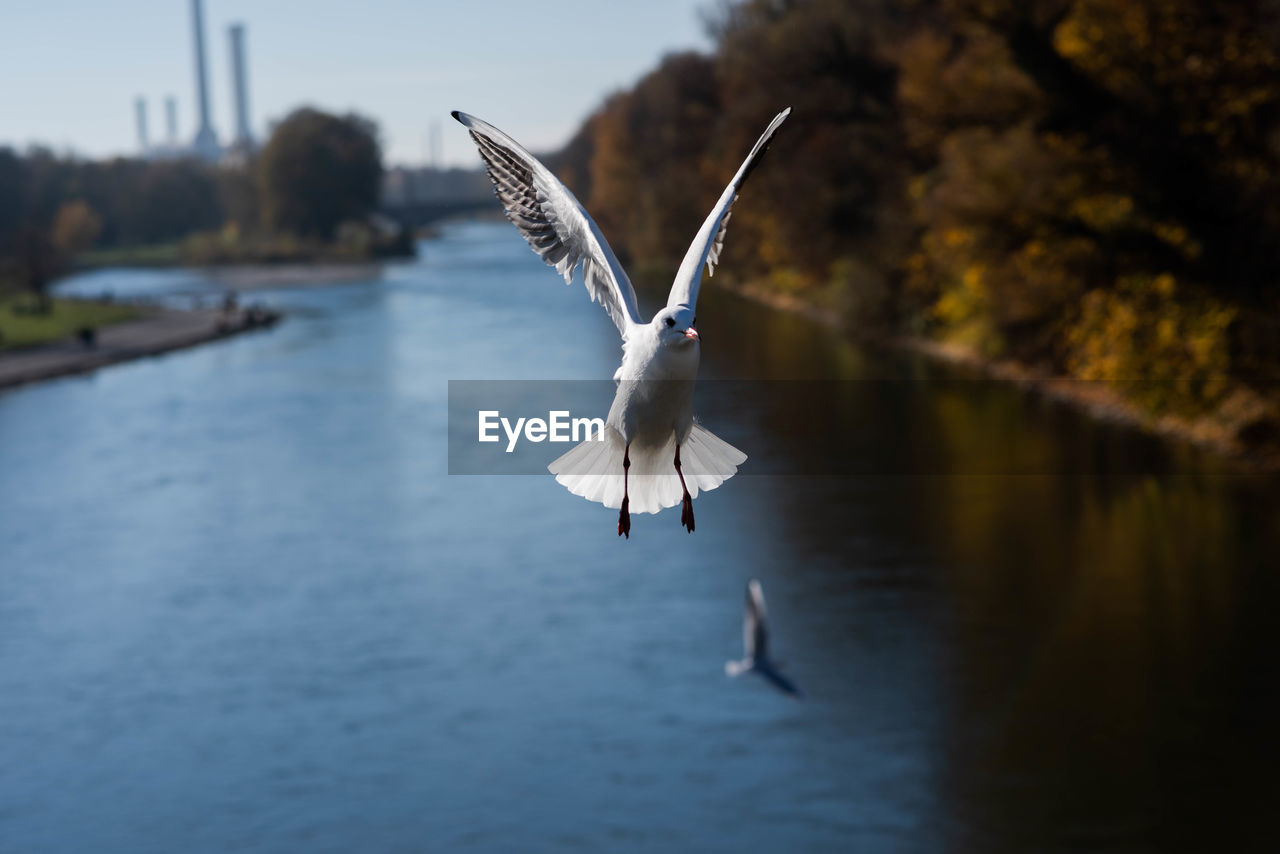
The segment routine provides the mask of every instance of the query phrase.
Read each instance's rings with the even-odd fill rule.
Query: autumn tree
[[[332,239],[340,222],[365,216],[375,208],[379,198],[382,164],[376,128],[372,122],[355,115],[340,117],[309,108],[296,110],[279,124],[259,156],[258,181],[264,223],[270,230],[287,231],[328,240]]]
[[[93,244],[102,230],[102,217],[82,199],[77,199],[61,205],[54,219],[52,230],[52,241],[54,246],[67,255],[74,255],[88,250]]]
[[[946,340],[994,357],[1011,358],[1091,380],[1155,379],[1144,402],[1157,411],[1203,412],[1280,389],[1280,92],[1280,3],[1250,0],[874,0],[730,0],[710,15],[713,54],[670,57],[632,89],[612,95],[573,139],[574,177],[587,176],[591,207],[622,254],[668,267],[682,253],[690,227],[775,110],[789,104],[794,113],[737,207],[725,253],[730,274],[839,312],[858,328],[887,328]]]
[[[618,234],[621,250],[641,278],[649,274],[670,276],[720,190],[706,177],[702,160],[708,141],[713,138],[719,109],[712,65],[708,58],[690,52],[666,57],[656,70],[645,77],[630,93],[609,99],[594,119],[594,155],[590,166],[591,208],[600,211],[602,228],[609,234]]]

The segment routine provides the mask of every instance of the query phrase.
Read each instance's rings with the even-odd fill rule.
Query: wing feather
[[[585,286],[592,301],[600,303],[626,339],[630,327],[641,324],[635,292],[628,278],[596,224],[571,192],[542,164],[509,136],[480,119],[454,110],[453,117],[467,127],[478,149],[506,216],[540,257],[571,283],[577,268],[581,265]]]
[[[778,129],[790,113],[790,108],[786,108],[773,119],[756,143],[696,235],[679,268],[668,299],[668,307],[683,305],[691,309],[695,308],[704,263],[707,268],[708,275],[712,275],[721,255],[732,207],[742,186],[754,169]]]
[[[761,586],[757,580],[753,579],[748,583],[743,625],[745,654],[750,659],[767,659],[767,611]]]

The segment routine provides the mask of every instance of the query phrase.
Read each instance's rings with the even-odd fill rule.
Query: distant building
[[[209,161],[215,161],[221,156],[221,148],[210,122],[209,100],[205,58],[202,0],[192,0],[191,6],[195,55],[195,72],[199,123],[192,147],[197,155]]]
[[[165,98],[167,131],[167,145],[172,148],[176,148],[178,144],[177,102],[174,96],[170,95]]]
[[[169,160],[195,156],[192,149],[180,143],[178,134],[177,99],[171,95],[164,97],[165,117],[165,137],[162,143],[154,143],[142,151],[142,155],[148,159]]]
[[[139,151],[142,156],[147,156],[150,150],[148,134],[147,105],[144,97],[140,96],[135,99],[135,117]]]
[[[231,145],[222,147],[210,120],[210,97],[207,77],[202,0],[190,0],[194,54],[194,70],[198,124],[195,135],[189,146],[179,143],[177,100],[172,94],[165,97],[167,134],[163,143],[152,144],[148,134],[146,101],[141,95],[134,100],[139,156],[154,159],[169,159],[196,157],[211,163],[237,165],[245,163],[255,148],[249,115],[246,46],[246,25],[237,22],[228,27],[235,115],[235,132]]]
[[[245,54],[245,26],[241,22],[229,26],[228,31],[232,64],[233,88],[235,103],[236,130],[233,145],[248,152],[254,147],[250,126],[248,102],[247,70]]]
[[[476,169],[453,169],[392,167],[384,173],[382,192],[383,206],[396,207],[426,203],[461,202],[492,198],[492,187],[483,171]]]
[[[491,185],[484,171],[480,169],[453,169],[391,167],[385,171],[382,185],[381,210],[405,226],[416,227],[430,224],[449,217],[490,213],[501,209],[496,206]]]

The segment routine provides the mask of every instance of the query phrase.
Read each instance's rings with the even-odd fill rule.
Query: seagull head
[[[692,310],[684,305],[665,308],[656,315],[653,322],[657,329],[659,339],[664,346],[686,347],[700,343],[700,337],[695,327],[696,319]]]

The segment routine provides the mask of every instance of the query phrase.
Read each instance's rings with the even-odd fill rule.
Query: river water
[[[617,334],[599,309],[542,267],[507,224],[464,224],[423,245],[421,258],[357,282],[246,293],[289,313],[277,329],[0,394],[0,849],[6,852],[401,851],[1273,851],[1277,779],[1280,499],[1274,481],[1234,475],[1213,460],[1086,419],[1007,387],[966,379],[913,360],[868,353],[814,325],[707,289],[699,307],[704,379],[826,380],[819,418],[752,398],[724,434],[753,456],[739,476],[697,500],[697,533],[684,534],[675,511],[635,517],[630,542],[616,538],[616,514],[568,494],[549,477],[448,475],[446,398],[450,379],[607,379],[619,360]],[[776,654],[808,696],[795,702],[754,679],[727,680],[722,662],[739,655],[742,589],[754,576],[768,594]],[[67,292],[215,297],[221,285],[197,273],[115,270],[65,282]],[[826,452],[845,460],[840,474],[819,476]]]

